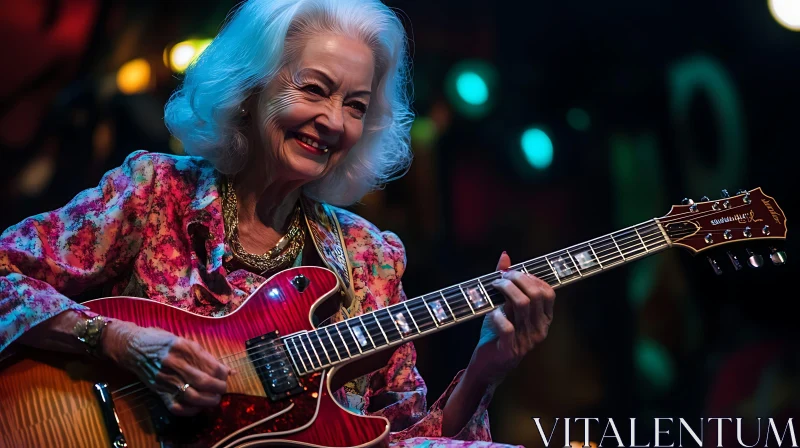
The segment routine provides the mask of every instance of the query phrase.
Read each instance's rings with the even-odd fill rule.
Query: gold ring
[[[181,396],[191,387],[189,383],[185,383],[185,384],[181,386],[177,386],[177,391],[173,394],[173,398],[176,397]]]

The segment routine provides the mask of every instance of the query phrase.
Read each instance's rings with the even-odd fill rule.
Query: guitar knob
[[[705,202],[707,202],[711,199],[707,196],[702,196],[700,199],[700,201]]]
[[[685,198],[681,201],[682,205],[690,205],[694,204],[694,201],[692,199],[688,198]]]
[[[722,198],[729,198],[730,196],[729,191],[728,193],[727,189],[723,189],[722,191],[721,189],[721,194]]]
[[[733,266],[737,271],[742,269],[742,266],[737,256],[730,251],[727,251],[727,257],[728,255],[730,261]]]
[[[711,233],[708,233],[705,237],[704,239],[707,244],[712,244],[713,242],[713,237]]]
[[[749,193],[745,193],[745,194],[743,197],[743,202],[746,204],[750,204],[751,202],[750,194]]]
[[[720,209],[720,205],[719,201],[715,201],[712,206],[713,211],[714,210],[718,210]]]
[[[713,258],[709,257],[707,257],[707,259],[712,268],[712,269],[716,275],[721,275],[723,272],[721,268],[718,264]]]
[[[690,212],[696,212],[698,208],[697,207],[697,203],[692,203],[689,207]]]
[[[770,234],[770,230],[768,225],[765,225],[762,229],[762,233],[765,235],[769,235]]]
[[[730,208],[730,204],[727,200],[723,202],[723,208],[726,209]]]
[[[752,232],[750,227],[748,225],[743,231],[743,235],[748,238],[752,236]]]
[[[723,233],[724,239],[726,240],[730,240],[732,237],[732,232],[728,229],[726,229]]]
[[[758,254],[754,254],[751,250],[747,249],[746,251],[748,256],[748,260],[747,261],[748,265],[752,268],[758,268],[763,266],[763,257]]]
[[[771,248],[770,258],[772,262],[775,266],[781,266],[785,264],[787,260],[787,255],[784,251],[780,251],[775,248]]]

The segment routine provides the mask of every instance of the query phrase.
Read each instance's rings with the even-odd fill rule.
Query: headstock
[[[719,200],[709,200],[705,195],[699,203],[686,198],[681,205],[674,205],[668,214],[658,220],[674,246],[684,247],[695,253],[701,252],[724,245],[738,244],[743,250],[738,250],[733,246],[723,248],[726,254],[726,264],[737,270],[747,267],[758,268],[766,263],[781,265],[786,262],[786,254],[775,245],[785,240],[787,231],[786,218],[782,210],[773,198],[764,194],[760,187],[749,191],[741,190],[733,197],[724,189]],[[758,243],[769,243],[766,253],[760,254],[750,249],[759,245]],[[720,260],[709,259],[712,268],[716,273],[721,274]]]

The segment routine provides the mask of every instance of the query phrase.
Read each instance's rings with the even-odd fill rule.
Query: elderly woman
[[[332,317],[334,321],[388,306],[406,299],[400,282],[405,266],[404,248],[398,237],[335,205],[348,206],[410,163],[408,132],[412,117],[408,102],[406,36],[396,15],[377,0],[251,0],[242,4],[194,65],[166,107],[166,125],[192,156],[178,157],[141,151],[131,154],[122,166],[107,173],[97,187],[82,192],[61,209],[31,217],[6,230],[0,239],[0,349],[34,347],[79,354],[91,352],[134,372],[161,396],[170,411],[186,416],[218,403],[231,370],[193,342],[164,331],[97,316],[73,299],[93,294],[143,297],[202,315],[217,316],[232,312],[269,277],[297,265],[326,265],[338,274],[344,298]],[[491,441],[486,410],[495,387],[526,352],[545,338],[553,313],[554,291],[537,278],[509,272],[494,285],[506,296],[505,311],[488,314],[472,359],[441,398],[427,410],[425,384],[415,367],[415,347],[409,342],[396,350],[383,368],[351,382],[336,393],[340,403],[355,412],[384,416],[391,421],[391,442],[396,446],[485,446]],[[511,260],[503,253],[497,269],[509,268]],[[181,394],[171,393],[182,384],[192,385]]]

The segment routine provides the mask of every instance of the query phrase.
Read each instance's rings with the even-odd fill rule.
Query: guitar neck
[[[284,337],[283,342],[297,370],[301,375],[320,370],[444,329],[488,313],[503,303],[503,295],[491,285],[493,281],[500,278],[501,273],[493,272],[483,276],[368,313],[357,316],[307,332],[298,333]],[[655,219],[515,265],[509,268],[536,276],[556,288],[664,250],[673,245],[659,221]]]

